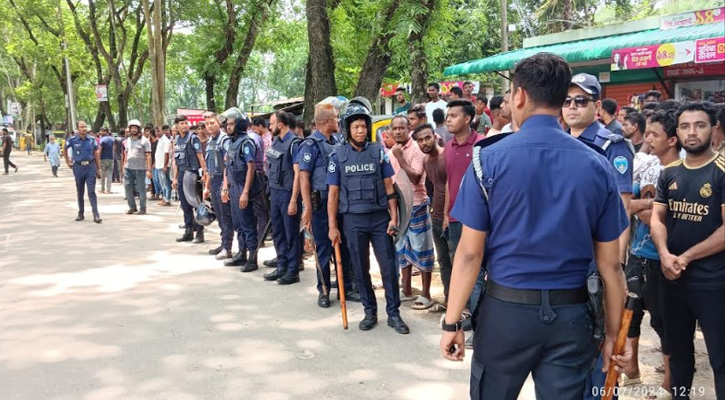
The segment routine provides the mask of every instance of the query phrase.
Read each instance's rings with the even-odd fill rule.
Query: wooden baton
[[[629,293],[623,311],[620,330],[613,350],[612,355],[619,355],[623,354],[628,332],[631,322],[635,305],[638,300],[638,296],[633,293]],[[609,360],[610,364],[607,372],[602,400],[612,400],[614,393],[614,387],[620,374],[616,370],[616,365],[613,360]]]
[[[343,270],[340,247],[340,242],[335,243],[335,252],[336,272],[337,276],[338,292],[340,296],[340,303],[342,315],[343,328],[346,330],[348,329],[348,324],[346,303],[345,294],[344,283]]]

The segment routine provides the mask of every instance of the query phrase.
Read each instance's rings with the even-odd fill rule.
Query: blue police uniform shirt
[[[208,173],[212,175],[219,175],[223,174],[224,160],[229,149],[229,137],[222,131],[220,131],[216,138],[210,137],[209,142],[207,146],[205,158]]]
[[[65,152],[70,146],[72,149],[72,157],[74,162],[86,161],[90,161],[94,160],[94,152],[98,149],[98,145],[94,137],[87,135],[84,139],[79,135],[71,138],[66,141]]]
[[[337,158],[337,154],[333,153],[330,157],[330,161],[328,168],[326,182],[329,185],[340,186],[340,171],[339,162]],[[379,158],[381,165],[381,173],[383,179],[394,177],[394,171],[387,154],[381,149],[381,154]],[[366,142],[365,147],[370,146],[370,142]],[[344,145],[351,147],[350,143]],[[352,149],[353,152],[358,150]]]
[[[321,153],[319,147],[316,143],[309,140],[305,140],[300,144],[295,163],[299,164],[300,171],[312,172],[317,168],[321,167],[326,168],[329,166],[325,164],[325,157]],[[316,130],[308,137],[310,138],[322,140],[333,146],[338,145],[338,142],[334,136],[331,136],[329,142],[322,132]]]
[[[622,136],[614,134],[603,127],[599,122],[595,121],[583,131],[579,137],[580,140],[602,147],[608,140],[613,140],[608,147],[604,149],[610,164],[614,170],[618,188],[620,193],[631,193],[633,180],[633,161],[634,155],[632,150]],[[615,143],[618,139],[622,140]]]
[[[181,136],[177,136],[174,151],[175,158],[180,151],[184,153],[185,161],[181,161],[177,159],[177,168],[180,172],[184,172],[187,170],[197,170],[199,167],[197,157],[192,158],[188,156],[202,153],[202,147],[200,139],[196,135],[191,132],[187,132],[186,136],[182,139]],[[182,142],[186,142],[186,145],[182,151],[176,147]]]
[[[584,287],[589,266],[594,256],[594,241],[605,242],[616,240],[628,225],[627,215],[619,196],[614,172],[605,158],[563,131],[555,117],[538,115],[526,120],[519,132],[479,150],[484,179],[480,185],[472,165],[465,173],[451,216],[474,230],[489,232],[486,247],[487,269],[491,280],[503,286],[520,289],[570,289]],[[482,186],[488,191],[488,200],[484,194]]]

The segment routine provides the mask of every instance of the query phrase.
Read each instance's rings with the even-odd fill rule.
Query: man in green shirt
[[[408,110],[410,107],[410,103],[407,102],[405,96],[407,90],[403,87],[398,87],[396,90],[396,101],[401,105],[394,111],[394,115],[406,115]]]

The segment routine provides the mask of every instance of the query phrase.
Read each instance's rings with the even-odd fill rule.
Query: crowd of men
[[[642,382],[637,353],[644,309],[661,341],[664,378],[660,389],[647,394],[648,398],[687,398],[691,394],[694,365],[693,335],[698,321],[705,339],[718,398],[725,398],[725,159],[725,109],[706,102],[660,101],[660,92],[649,92],[641,109],[619,106],[614,99],[602,99],[603,90],[594,75],[572,74],[568,64],[557,56],[542,54],[525,59],[517,66],[511,90],[498,97],[473,96],[470,81],[452,91],[451,101],[442,100],[438,83],[428,85],[429,103],[409,104],[403,88],[395,93],[400,106],[383,136],[374,142],[369,100],[356,98],[344,105],[325,100],[315,107],[311,133],[291,114],[278,110],[265,120],[232,108],[221,114],[206,112],[204,123],[192,126],[183,114],[176,117],[173,126],[153,127],[132,119],[121,138],[114,139],[104,127],[95,139],[82,121],[63,151],[46,147],[46,156],[56,161],[61,153],[76,178],[79,211],[76,221],[84,220],[84,189],[88,192],[95,222],[101,223],[95,190],[95,178],[101,178],[100,193],[110,193],[112,182],[123,182],[129,214],[147,214],[147,187],[158,206],[170,206],[176,192],[183,215],[183,233],[176,242],[204,243],[204,228],[215,221],[220,229],[220,245],[208,252],[226,265],[247,274],[258,269],[258,250],[271,230],[277,258],[263,262],[272,269],[262,279],[284,285],[299,283],[305,237],[310,238],[316,261],[318,306],[328,308],[331,304],[331,266],[336,260],[343,264],[345,299],[362,303],[365,314],[358,328],[370,331],[378,322],[377,302],[370,274],[370,247],[378,261],[386,303],[387,324],[401,335],[410,331],[400,315],[401,302],[410,302],[412,309],[443,311],[441,351],[447,359],[461,361],[466,348],[475,348],[471,385],[472,399],[516,399],[526,377],[533,372],[538,398],[555,399],[597,398],[604,381],[600,370],[613,361],[620,367],[622,387]],[[612,355],[627,290],[639,298],[623,355]],[[588,280],[593,276],[603,282],[605,318],[598,345]],[[443,282],[444,302],[435,305],[430,290],[436,261]],[[413,295],[414,276],[420,276],[420,295]],[[50,162],[56,176],[58,162]],[[334,249],[341,244],[339,261]],[[475,332],[464,339],[463,330]]]

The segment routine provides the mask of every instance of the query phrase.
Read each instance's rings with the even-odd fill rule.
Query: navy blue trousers
[[[314,210],[311,223],[317,252],[317,256],[322,274],[322,278],[317,273],[317,289],[319,293],[323,293],[322,288],[323,281],[328,290],[328,294],[331,287],[331,269],[330,265],[333,252],[333,248],[329,236],[328,216],[326,207],[327,201],[327,197],[322,197],[320,209]],[[350,263],[349,253],[346,246],[342,244],[341,249],[344,285],[346,293],[352,290],[352,266]],[[338,219],[338,226],[342,230],[341,219]],[[346,243],[344,236],[341,243]]]
[[[211,176],[211,201],[221,232],[221,246],[226,251],[231,251],[232,243],[234,234],[231,210],[231,202],[223,203],[221,199],[221,193],[223,182],[223,176]]]
[[[289,216],[287,212],[291,196],[291,192],[272,189],[271,194],[270,217],[272,225],[272,231],[274,244],[277,255],[277,271],[281,274],[295,276],[299,274],[300,252],[300,244],[299,235],[301,204],[298,198],[298,212],[293,216]]]
[[[186,230],[191,228],[195,231],[203,231],[203,227],[196,222],[193,217],[194,209],[191,204],[189,204],[186,198],[184,191],[183,181],[184,171],[179,170],[177,180],[177,189],[179,193],[180,204],[183,212],[184,223]]]
[[[258,240],[254,210],[252,202],[253,198],[250,198],[247,206],[244,210],[239,207],[239,200],[243,191],[245,182],[244,179],[239,179],[232,182],[230,188],[230,205],[233,230],[237,233],[238,247],[238,251],[249,251],[250,255],[256,254]]]
[[[386,311],[389,317],[399,316],[400,299],[397,275],[397,262],[395,248],[392,239],[386,232],[390,219],[388,211],[380,211],[364,214],[356,214],[348,213],[344,214],[344,229],[360,296],[366,315],[377,315],[377,303],[370,276],[370,269],[369,248],[371,244],[380,269],[386,298]]]
[[[97,205],[97,196],[95,192],[96,178],[96,168],[95,164],[92,160],[89,165],[83,166],[76,162],[73,166],[73,172],[75,179],[77,193],[78,215],[84,215],[84,192],[87,187],[89,201],[91,205],[94,217],[99,215]]]
[[[593,320],[586,304],[550,306],[548,299],[548,291],[542,291],[542,305],[526,305],[503,302],[485,294],[477,312],[478,323],[474,338],[474,357],[472,367],[470,392],[472,400],[487,399],[516,400],[529,372],[533,375],[537,399],[581,400],[596,351],[593,336]]]

